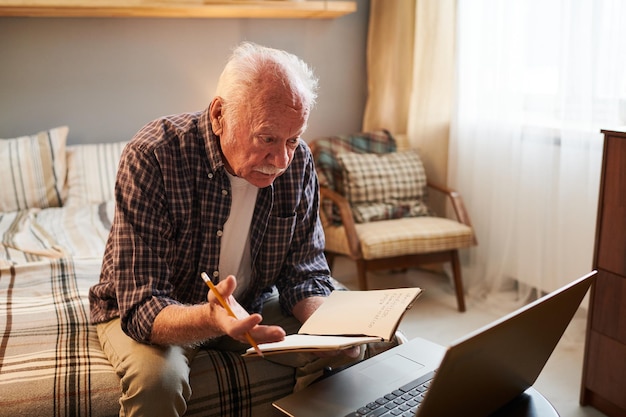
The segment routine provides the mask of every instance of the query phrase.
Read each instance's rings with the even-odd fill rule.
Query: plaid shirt
[[[218,268],[222,228],[228,218],[231,202],[230,183],[225,172],[217,138],[211,130],[207,109],[203,112],[175,115],[151,122],[139,131],[122,153],[115,189],[116,213],[104,254],[100,282],[90,289],[91,321],[96,324],[119,316],[125,332],[138,341],[149,342],[154,319],[163,308],[172,304],[194,304],[206,302],[207,288],[199,274],[205,270],[215,281],[219,280]],[[280,303],[285,313],[289,314],[296,303],[307,297],[328,295],[333,288],[327,263],[323,254],[324,236],[318,214],[319,190],[312,157],[307,145],[301,142],[287,171],[270,186],[259,190],[250,230],[252,269],[251,283],[238,301],[250,312],[261,311],[264,298],[274,285],[280,293]]]

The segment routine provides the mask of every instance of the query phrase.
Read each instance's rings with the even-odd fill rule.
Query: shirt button
[[[221,192],[224,196],[228,195],[228,190],[224,189],[223,188]]]
[[[215,272],[214,270],[212,274],[215,278],[219,277],[219,271],[215,270]]]
[[[213,173],[210,173],[206,176],[210,179],[213,179]]]
[[[220,237],[222,237],[223,233],[223,232],[222,230],[218,230],[217,232],[217,236]]]

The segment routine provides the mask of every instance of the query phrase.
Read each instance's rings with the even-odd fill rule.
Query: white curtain
[[[449,183],[462,192],[478,236],[479,246],[466,254],[464,274],[471,294],[483,296],[514,282],[522,282],[521,287],[550,291],[591,270],[603,143],[600,130],[626,124],[626,3],[622,0],[471,0],[457,0],[457,39],[456,106],[451,124],[449,167]]]

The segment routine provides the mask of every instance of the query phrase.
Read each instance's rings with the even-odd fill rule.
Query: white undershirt
[[[233,296],[238,297],[248,286],[252,271],[250,245],[250,227],[259,189],[244,179],[227,174],[231,184],[232,202],[229,217],[224,225],[219,260],[219,271],[221,279],[225,279],[229,275],[234,275],[237,279],[237,287]]]

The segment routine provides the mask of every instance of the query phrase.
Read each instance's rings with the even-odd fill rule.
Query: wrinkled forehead
[[[274,101],[279,102],[296,110],[301,111],[305,105],[303,97],[296,84],[283,69],[278,67],[270,67],[267,71],[259,72],[256,85],[249,89],[253,96],[265,101]]]
[[[294,123],[300,120],[302,125],[305,125],[308,118],[309,112],[305,107],[302,97],[289,86],[283,83],[278,79],[270,77],[256,89],[251,89],[249,97],[245,102],[247,112],[250,118],[258,122],[267,119],[281,119],[290,120]]]

